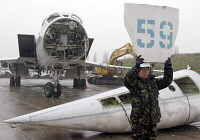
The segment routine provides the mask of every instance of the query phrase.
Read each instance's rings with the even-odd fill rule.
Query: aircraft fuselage
[[[84,58],[86,52],[87,52],[89,45],[87,33],[82,25],[82,22],[80,18],[74,14],[56,13],[55,13],[47,17],[43,22],[43,24],[37,40],[36,47],[36,52],[38,60],[39,65],[44,68],[47,69],[48,67],[58,69],[62,69],[70,64],[74,64],[78,63],[79,64],[85,60],[80,58]]]
[[[21,116],[6,121],[4,122],[11,123],[21,123],[28,124],[43,125],[57,127],[64,127],[72,129],[88,130],[92,131],[111,132],[130,132],[131,128],[128,120],[130,115],[131,109],[131,99],[130,94],[128,89],[124,87],[116,89],[106,92],[87,98],[82,99],[50,108],[28,114]],[[182,70],[174,73],[174,78],[172,84],[168,87],[160,91],[159,99],[162,117],[160,122],[158,125],[158,129],[168,128],[176,126],[184,125],[200,121],[200,91],[199,93],[200,85],[200,75],[193,71],[189,70]]]

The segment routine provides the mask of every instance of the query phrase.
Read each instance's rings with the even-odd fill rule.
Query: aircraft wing
[[[96,66],[104,68],[108,68],[122,70],[131,69],[132,67],[123,66],[109,65],[105,63],[100,63],[88,61],[85,61],[85,65],[88,66],[94,66],[95,67]]]
[[[29,68],[36,68],[38,64],[37,63],[36,52],[35,48],[36,50],[35,36],[33,35],[18,34],[18,38],[19,52],[19,57],[14,57],[0,58],[0,62],[5,63],[13,64],[14,63],[22,64]]]
[[[21,75],[28,76],[29,74],[29,69],[37,69],[38,67],[36,58],[29,58],[23,57],[19,57],[13,58],[15,57],[12,57],[8,58],[0,58],[0,62],[2,67],[6,68],[9,67],[9,71],[10,70],[12,74],[16,72],[14,71],[19,71],[18,72],[18,74]],[[17,70],[16,69],[16,64],[17,66]]]
[[[29,69],[36,69],[38,68],[38,64],[35,51],[36,47],[35,42],[35,36],[33,35],[26,35],[18,34],[18,38],[19,52],[19,56],[14,57],[10,57],[0,58],[1,66],[4,67],[9,67],[11,73],[15,73],[17,70],[18,74],[19,75],[29,75]]]
[[[19,57],[7,57],[5,58],[0,58],[0,62],[2,62],[13,63],[18,61]]]
[[[88,61],[85,61],[85,64],[88,66],[94,66],[95,67],[96,66],[104,68],[108,68],[122,70],[127,70],[128,68],[128,70],[132,68],[133,67],[123,66],[109,65],[108,65],[105,63],[100,63]],[[163,73],[165,71],[161,70],[152,70],[155,72],[159,72]]]
[[[36,58],[32,58],[22,57],[7,57],[5,58],[0,58],[0,62],[5,63],[27,63],[25,64],[35,63],[36,62]]]

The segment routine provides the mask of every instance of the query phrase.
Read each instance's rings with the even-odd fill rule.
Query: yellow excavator
[[[93,84],[101,85],[105,84],[122,85],[123,85],[123,81],[121,77],[120,76],[122,72],[121,70],[112,69],[108,68],[97,67],[96,66],[95,71],[92,76],[88,78],[88,83]],[[108,65],[121,65],[123,64],[118,62],[120,61],[117,61],[118,58],[128,54],[133,55],[131,56],[136,57],[136,54],[134,50],[133,51],[133,47],[129,42],[122,47],[113,51],[111,55],[107,64]]]

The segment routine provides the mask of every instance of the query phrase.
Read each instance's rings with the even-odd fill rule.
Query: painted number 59
[[[155,20],[148,20],[142,19],[138,19],[137,22],[137,33],[141,34],[145,34],[146,33],[150,35],[150,42],[146,43],[143,43],[145,42],[141,40],[143,39],[137,39],[137,43],[139,47],[144,48],[146,46],[148,48],[152,48],[154,45],[154,32],[153,28],[150,27],[154,27],[151,25],[155,25]],[[162,21],[160,24],[160,39],[162,40],[164,40],[159,42],[161,48],[165,48],[170,49],[172,47],[173,31],[173,24],[170,22]],[[169,26],[169,30],[170,30],[168,35],[164,34],[164,28],[165,26]],[[166,46],[165,43],[163,41],[165,40],[167,39],[169,43]],[[141,25],[146,25],[147,27],[147,29],[146,29]]]

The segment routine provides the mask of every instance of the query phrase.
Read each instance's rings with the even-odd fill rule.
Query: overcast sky
[[[83,20],[83,24],[89,36],[95,39],[90,52],[89,55],[90,60],[93,60],[93,56],[96,51],[99,63],[102,61],[102,57],[105,52],[109,52],[109,55],[114,50],[120,47],[129,42],[131,42],[127,32],[124,25],[123,15],[124,13],[124,3],[137,3],[164,6],[174,7],[179,9],[179,29],[175,45],[179,47],[179,53],[200,53],[200,7],[199,9],[200,1],[198,0],[4,0],[6,1],[1,1],[0,8],[0,57],[13,57],[18,56],[18,49],[17,34],[32,34],[37,36],[40,30],[42,22],[46,17],[52,13],[57,12],[68,12],[77,14]]]

